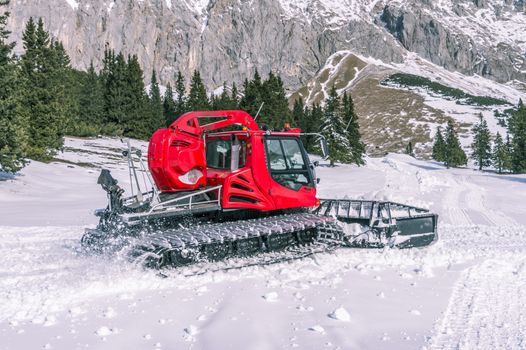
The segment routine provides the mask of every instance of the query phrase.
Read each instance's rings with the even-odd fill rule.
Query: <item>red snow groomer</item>
[[[101,220],[96,229],[88,230],[82,240],[84,246],[104,248],[111,240],[133,242],[135,256],[146,257],[149,265],[160,266],[179,266],[203,260],[219,260],[234,256],[245,256],[281,250],[291,253],[282,256],[303,256],[337,246],[382,247],[388,245],[402,248],[428,245],[436,240],[437,216],[423,209],[391,202],[342,199],[319,200],[316,195],[317,180],[315,173],[316,162],[311,162],[301,140],[301,130],[287,125],[279,132],[260,127],[250,115],[240,110],[188,112],[179,118],[167,128],[156,130],[149,143],[146,169],[140,151],[129,148],[123,152],[129,163],[132,197],[122,198],[123,191],[108,170],[102,170],[98,182],[109,195],[108,208],[96,211]],[[140,189],[138,172],[147,173],[152,190],[144,192]],[[327,148],[323,137],[319,135],[324,155]]]
[[[294,208],[316,207],[317,203],[314,171],[300,139],[300,130],[287,128],[278,132],[271,132],[260,129],[251,116],[244,111],[191,112],[183,115],[167,129],[160,129],[153,134],[148,149],[148,166],[158,190],[166,196],[191,191],[210,194],[215,201],[210,207],[214,209],[247,209],[266,212]],[[238,130],[215,132],[221,129],[228,128],[238,125]]]

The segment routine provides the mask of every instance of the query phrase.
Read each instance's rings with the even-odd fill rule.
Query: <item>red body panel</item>
[[[221,196],[221,203],[223,209],[239,209],[243,208],[267,211],[290,208],[312,207],[316,205],[316,187],[303,186],[297,191],[283,186],[272,179],[267,163],[264,137],[268,132],[261,131],[251,116],[242,111],[207,111],[205,112],[188,112],[175,121],[169,128],[156,131],[150,141],[148,152],[148,163],[150,171],[158,188],[162,192],[172,192],[194,190],[201,187],[222,185]],[[240,135],[246,144],[246,160],[244,166],[234,171],[222,169],[207,168],[206,156],[205,133],[235,124],[243,126],[243,131],[219,133],[211,136],[212,139],[226,139],[233,134]],[[180,177],[194,168],[202,172],[203,176],[192,186],[181,181]],[[288,131],[272,133],[274,135],[293,137],[299,137],[300,129],[292,129]],[[203,125],[199,124],[205,117],[207,122],[213,117],[219,120]]]
[[[206,186],[206,161],[204,143],[202,137],[184,133],[178,132],[172,129],[159,129],[153,135],[150,141],[148,149],[148,164],[150,171],[158,189],[162,192],[186,191],[195,189]],[[178,178],[193,169],[200,170],[204,175],[194,184],[186,184]]]

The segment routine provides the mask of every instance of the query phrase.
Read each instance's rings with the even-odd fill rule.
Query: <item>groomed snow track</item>
[[[455,285],[446,310],[436,326],[435,331],[426,349],[526,349],[526,232],[523,226],[504,226],[500,227],[482,226],[457,227],[445,225],[444,230],[452,232],[444,236],[439,249],[449,252],[451,258],[463,256],[463,259],[471,258],[470,267],[463,271]]]
[[[429,349],[526,349],[526,343],[526,290],[526,258],[520,261],[487,260],[464,271],[454,290],[447,310],[437,330],[437,335],[433,338]]]

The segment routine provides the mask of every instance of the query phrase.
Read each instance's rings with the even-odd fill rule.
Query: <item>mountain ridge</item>
[[[460,1],[442,0],[436,2],[408,0],[263,0],[259,1],[243,0],[125,0],[117,2],[108,0],[35,0],[30,3],[22,0],[12,0],[9,9],[12,13],[9,24],[14,39],[19,40],[25,23],[30,16],[42,17],[53,35],[63,41],[75,67],[83,69],[92,61],[100,67],[105,46],[127,53],[138,54],[148,82],[151,69],[156,68],[163,83],[171,82],[176,71],[181,69],[187,78],[193,69],[199,69],[207,86],[214,89],[224,82],[239,81],[246,76],[250,76],[257,67],[263,75],[274,69],[281,74],[286,86],[293,90],[300,87],[320,70],[331,55],[340,50],[351,50],[360,55],[373,57],[387,63],[403,63],[407,52],[414,52],[423,58],[447,69],[468,75],[477,74],[499,82],[526,81],[526,43],[521,37],[518,28],[526,26],[523,0],[464,0]]]

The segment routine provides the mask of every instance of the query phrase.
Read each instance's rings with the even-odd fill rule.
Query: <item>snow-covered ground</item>
[[[126,165],[118,153],[125,146],[117,139],[66,139],[66,152],[58,156],[64,161],[45,164],[34,162],[13,179],[0,181],[0,255],[3,259],[0,269],[0,349],[276,349],[300,348],[313,349],[473,349],[526,349],[526,175],[499,175],[467,169],[445,169],[436,163],[420,161],[404,155],[391,154],[383,158],[369,159],[367,166],[318,167],[320,197],[355,197],[387,199],[429,208],[439,214],[439,242],[430,248],[405,250],[375,250],[343,249],[285,263],[192,275],[206,270],[207,266],[191,267],[166,272],[164,277],[135,265],[118,256],[91,256],[81,252],[79,241],[85,228],[97,224],[92,211],[105,205],[105,194],[96,183],[99,167],[109,167],[122,184],[129,183]],[[134,143],[145,150],[146,144]]]

